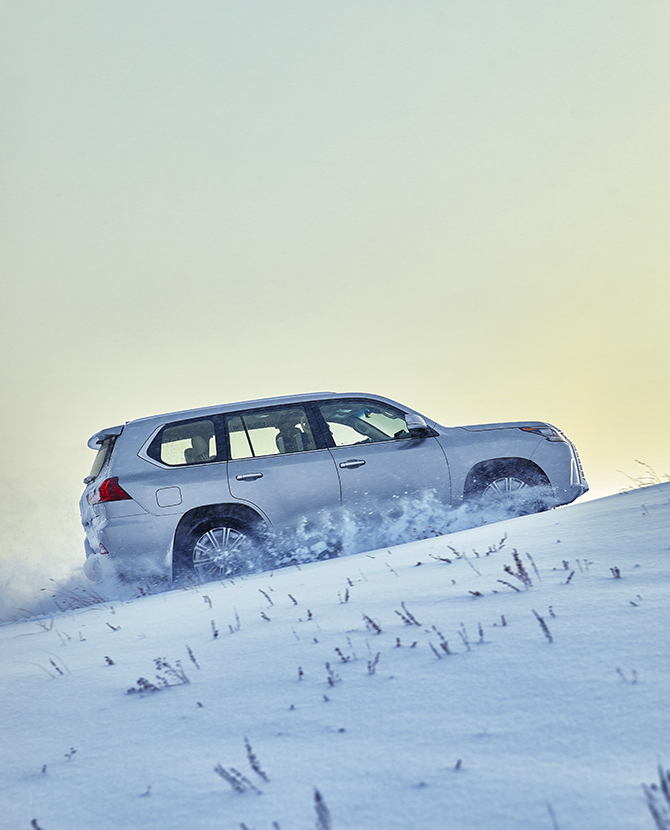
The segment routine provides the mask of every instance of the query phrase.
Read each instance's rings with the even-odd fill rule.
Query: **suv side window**
[[[333,442],[336,447],[401,439],[410,437],[403,413],[388,406],[362,400],[344,400],[316,404],[324,419],[332,437]]]
[[[279,408],[253,410],[226,417],[230,447],[230,460],[314,450],[317,446],[304,406],[291,406]]]
[[[214,424],[212,420],[206,419],[184,421],[165,425],[154,438],[147,450],[147,454],[150,458],[170,466],[181,466],[211,462],[218,460],[217,443]]]

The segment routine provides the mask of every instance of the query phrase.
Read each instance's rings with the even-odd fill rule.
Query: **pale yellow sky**
[[[526,418],[552,421],[576,441],[595,496],[615,492],[627,482],[618,470],[637,475],[636,458],[670,474],[670,446],[666,435],[670,397],[668,230],[670,226],[670,6],[664,1],[581,0],[577,2],[408,0],[145,2],[6,2],[0,4],[3,116],[0,136],[3,216],[1,340],[3,352],[2,471],[3,562],[36,551],[71,565],[82,558],[76,503],[91,460],[85,440],[101,427],[157,412],[267,395],[326,389],[377,392],[404,402],[447,425]]]

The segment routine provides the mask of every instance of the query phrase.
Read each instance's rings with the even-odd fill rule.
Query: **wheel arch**
[[[186,512],[180,519],[175,531],[173,543],[172,556],[173,560],[180,554],[184,541],[192,530],[201,522],[219,519],[233,518],[237,521],[254,526],[260,526],[267,527],[267,521],[255,510],[247,505],[239,504],[224,503],[200,506]]]
[[[503,457],[484,460],[477,463],[469,471],[465,480],[463,493],[464,497],[478,492],[492,477],[508,475],[512,472],[530,477],[533,482],[539,485],[551,485],[550,479],[541,467],[527,458],[515,457]]]

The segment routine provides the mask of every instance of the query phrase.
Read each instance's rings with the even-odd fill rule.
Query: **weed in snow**
[[[234,627],[229,624],[229,631],[231,634],[239,631],[241,627],[241,622],[237,611],[234,607],[234,612],[236,623]]]
[[[189,657],[191,661],[196,667],[197,669],[201,669],[197,661],[191,648],[187,645],[186,646],[186,647]]]
[[[499,543],[496,545],[491,545],[488,550],[486,554],[487,556],[492,553],[500,551],[504,546],[506,542],[508,535],[506,531]]]
[[[643,790],[645,794],[648,808],[652,815],[657,826],[658,830],[670,830],[670,771],[666,770],[659,764],[658,768],[659,784],[643,785]]]
[[[520,592],[520,588],[504,580],[498,580],[498,582],[510,588],[514,591],[516,592]]]
[[[433,652],[435,656],[439,659],[443,659],[439,653],[435,647],[432,642],[429,642],[429,646]]]
[[[440,640],[440,647],[445,654],[449,655],[453,654],[452,653],[449,648],[448,641],[444,637],[442,633],[433,625],[432,628],[438,636]],[[431,643],[430,644],[431,648],[437,657],[441,659],[441,655],[437,651]]]
[[[657,474],[650,465],[636,459],[635,462],[643,467],[645,472],[635,478],[622,471],[617,471],[630,480],[631,484],[621,490],[620,492],[626,492],[632,490],[660,484],[666,481],[670,481],[670,475],[666,474],[662,475]]]
[[[465,626],[462,622],[461,624],[458,633],[467,651],[471,650],[469,639]]]
[[[420,626],[421,624],[408,610],[404,602],[401,602],[402,612],[397,610],[394,612],[399,616],[400,616],[404,624],[409,625],[413,625]]]
[[[332,830],[332,822],[329,810],[319,790],[315,788],[314,795],[314,804],[317,817],[316,830]]]
[[[348,662],[352,659],[350,655],[344,655],[342,651],[338,646],[334,650],[338,655],[340,659],[343,663],[347,663]]]
[[[153,683],[145,678],[140,677],[137,682],[137,687],[132,687],[127,690],[127,694],[150,692],[157,692],[163,689],[175,686],[188,684],[191,682],[186,675],[179,660],[175,662],[175,667],[171,666],[164,658],[155,658],[154,663],[156,671],[156,683]]]
[[[478,567],[474,565],[472,561],[468,558],[464,552],[458,556],[465,561],[478,576],[481,576],[481,572]],[[479,558],[479,554],[473,549],[473,553],[475,553],[476,558]],[[450,549],[454,550],[453,548]]]
[[[64,672],[53,659],[48,660],[52,666],[55,670],[59,676],[63,676]]]
[[[229,784],[234,791],[238,793],[243,793],[248,790],[254,792],[258,795],[262,795],[262,791],[260,790],[239,771],[232,767],[228,769],[224,768],[220,763],[214,767],[214,771]]]
[[[342,679],[331,669],[330,663],[326,662],[325,666],[328,676],[328,683],[332,688]]]
[[[532,611],[536,618],[544,634],[550,643],[553,643],[553,638],[545,621],[533,608]]]
[[[547,809],[552,822],[553,830],[560,830],[558,823],[551,804],[547,801]]]
[[[261,768],[257,757],[253,751],[247,737],[244,738],[248,761],[252,769],[264,782],[269,783],[269,778]]]
[[[270,606],[274,606],[274,604],[271,598],[268,593],[261,589],[258,589],[261,594],[265,597]]]
[[[526,553],[526,556],[530,562],[532,567],[539,582],[543,581],[542,580],[538,568],[537,568],[533,558],[529,553]]]
[[[532,581],[516,549],[514,549],[512,554],[516,568],[515,569],[509,565],[505,565],[503,569],[508,574],[521,582],[525,589],[532,587]]]
[[[638,678],[636,669],[631,671],[631,676],[630,680],[626,677],[623,671],[619,668],[615,669],[625,684],[626,683],[633,684],[637,683]]]
[[[379,624],[370,617],[364,614],[363,619],[365,623],[368,630],[377,634],[381,634],[382,630]]]

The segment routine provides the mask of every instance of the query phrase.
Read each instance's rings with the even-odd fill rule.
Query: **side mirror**
[[[417,414],[407,414],[405,418],[407,430],[412,438],[424,438],[429,436],[431,432],[423,417]]]

